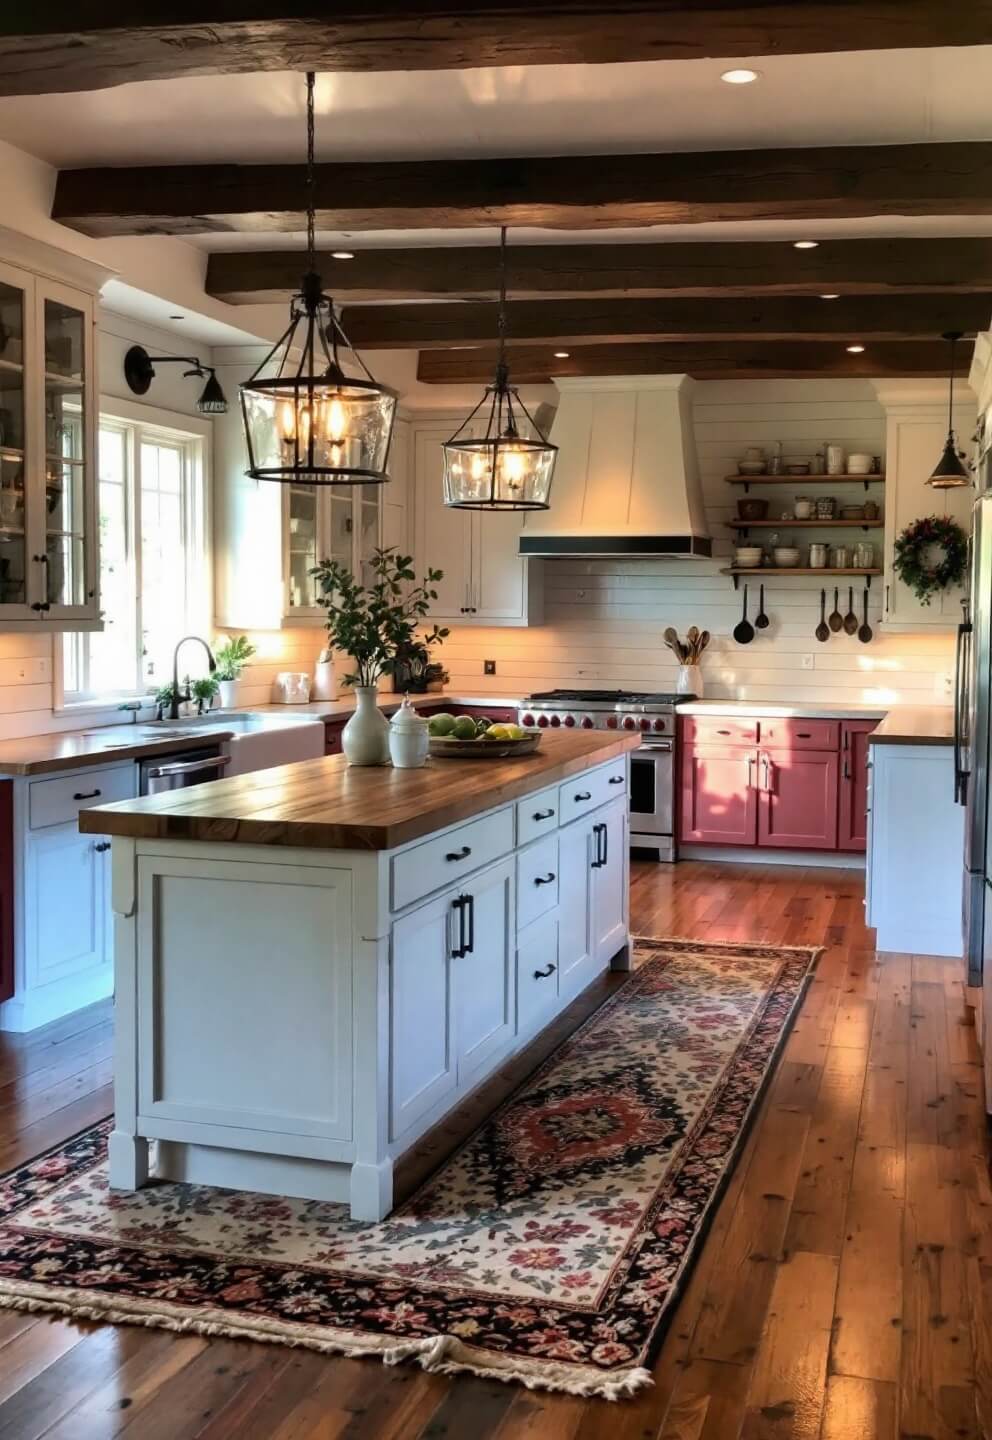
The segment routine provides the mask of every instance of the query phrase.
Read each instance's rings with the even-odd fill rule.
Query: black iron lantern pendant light
[[[315,268],[314,73],[307,73],[307,269],[299,293],[291,301],[289,326],[250,378],[240,389],[248,456],[248,474],[253,478],[324,485],[385,482],[397,395],[387,387],[377,383],[357,352],[350,346]],[[361,376],[346,375],[339,360],[342,352],[349,352]]]
[[[449,507],[483,511],[530,510],[548,509],[550,490],[558,448],[548,441],[510,383],[506,356],[506,226],[500,234],[499,351],[494,382],[454,435],[442,446],[444,459],[444,503]],[[476,422],[485,414],[485,431],[476,434]]]
[[[948,432],[943,452],[937,465],[925,484],[937,489],[959,488],[972,484],[971,476],[965,462],[964,453],[959,450],[953,425],[954,369],[955,346],[962,337],[962,332],[944,332],[943,338],[950,343],[949,397],[948,402]]]

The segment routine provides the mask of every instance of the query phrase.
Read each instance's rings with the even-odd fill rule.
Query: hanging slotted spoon
[[[858,623],[857,616],[853,607],[853,586],[849,586],[849,604],[848,611],[844,618],[843,625],[844,630],[847,635],[852,636],[856,634],[858,630]]]
[[[835,587],[835,591],[834,608],[828,619],[828,624],[831,631],[836,634],[840,632],[843,626],[843,617],[840,612],[838,603],[839,595],[838,587]]]

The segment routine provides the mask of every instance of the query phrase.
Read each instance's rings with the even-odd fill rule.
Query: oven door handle
[[[656,741],[642,742],[640,749],[645,752],[652,752],[671,753],[673,749],[673,742],[669,740],[654,742]],[[637,752],[633,752],[635,757]]]

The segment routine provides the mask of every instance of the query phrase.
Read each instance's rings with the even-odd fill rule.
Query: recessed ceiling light
[[[819,297],[824,300],[833,300],[839,298],[839,293],[824,293]]]
[[[732,85],[746,85],[758,81],[761,72],[748,68],[733,68],[721,73],[720,80]]]
[[[806,239],[793,242],[793,248],[804,250],[816,248],[819,246],[819,241]]]
[[[355,259],[354,252],[343,250],[336,250],[331,252],[332,258],[343,261]]]
[[[570,352],[563,350],[558,350],[553,353],[554,358],[561,359],[569,358]]]
[[[858,343],[854,344],[851,344],[846,347],[847,353],[857,354],[865,352],[865,345]]]

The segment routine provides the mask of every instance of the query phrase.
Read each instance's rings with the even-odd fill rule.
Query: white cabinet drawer
[[[552,910],[519,933],[517,955],[517,1032],[522,1035],[533,1029],[541,1018],[547,1020],[557,1010],[559,1001],[558,978],[558,911]]]
[[[522,929],[558,903],[559,844],[557,832],[533,844],[518,854],[517,885],[517,925]]]
[[[557,828],[559,817],[559,796],[558,787],[553,787],[528,796],[516,803],[517,846],[522,846],[549,833]]]
[[[564,825],[615,798],[626,793],[627,781],[626,756],[610,764],[578,775],[563,783],[559,788],[559,822]]]
[[[30,782],[28,787],[29,795],[29,827],[33,830],[76,820],[80,810],[132,798],[136,792],[136,779],[133,765],[110,768],[94,768],[80,774]]]
[[[395,856],[392,861],[391,886],[391,909],[396,911],[444,886],[459,882],[462,877],[513,850],[513,810],[508,807],[468,823],[446,834],[426,841]]]

